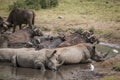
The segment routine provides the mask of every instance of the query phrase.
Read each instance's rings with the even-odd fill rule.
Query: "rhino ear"
[[[98,42],[97,41],[93,43],[93,46],[96,46]]]
[[[52,50],[47,50],[46,53],[46,57],[49,59],[54,56],[57,51],[58,50],[54,50],[50,51]]]
[[[57,50],[53,50],[50,56],[51,57],[52,57],[56,54]]]

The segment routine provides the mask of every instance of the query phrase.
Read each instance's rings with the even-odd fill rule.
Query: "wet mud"
[[[26,68],[15,68],[11,66],[9,65],[11,64],[5,63],[0,63],[0,80],[92,80],[98,78],[104,77],[105,75],[105,73],[101,73],[95,72],[90,71],[88,65],[90,64],[86,64],[72,65],[65,65],[61,67],[59,71],[53,72],[55,71],[48,70],[44,72],[39,70]],[[100,69],[101,68],[96,68],[96,71]]]

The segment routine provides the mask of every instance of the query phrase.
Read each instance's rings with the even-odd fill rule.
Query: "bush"
[[[9,10],[13,9],[14,8],[25,8],[26,4],[25,6],[24,0],[17,0],[17,1],[13,3],[14,4],[9,6]]]
[[[54,7],[58,5],[58,0],[16,0],[18,1],[14,2],[14,4],[9,6],[9,8],[10,10],[14,8],[25,8],[36,9],[37,10],[43,8],[44,9]]]
[[[120,63],[119,65],[115,65],[113,68],[113,70],[118,71],[120,71]]]
[[[89,30],[89,32],[94,33],[95,32],[95,28],[93,27],[92,26]]]

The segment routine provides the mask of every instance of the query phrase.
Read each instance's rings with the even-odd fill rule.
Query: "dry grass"
[[[120,78],[117,76],[107,76],[101,79],[102,80],[119,80]]]

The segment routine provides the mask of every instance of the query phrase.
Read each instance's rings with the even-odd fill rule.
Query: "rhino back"
[[[78,63],[82,60],[83,56],[83,54],[82,56],[83,51],[78,49],[79,48],[65,48],[67,49],[63,49],[59,51],[58,50],[58,54],[60,54],[60,59],[65,60],[65,63]]]
[[[78,45],[67,47],[60,48],[57,50],[58,54],[59,56],[60,54],[60,58],[61,60],[65,60],[65,63],[72,63],[70,64],[74,63],[78,63],[83,62],[88,59],[90,58],[90,53],[86,46],[84,44],[80,44]]]
[[[25,48],[16,49],[10,48],[1,48],[0,51],[0,60],[3,61],[11,61],[11,57],[12,59],[13,55],[20,54],[24,53],[24,50],[25,52],[26,50],[28,55],[28,51],[32,51],[35,50],[33,48],[29,49]]]
[[[12,57],[15,53],[15,51],[10,49],[4,48],[2,49],[0,49],[0,61],[8,61],[9,62]]]

